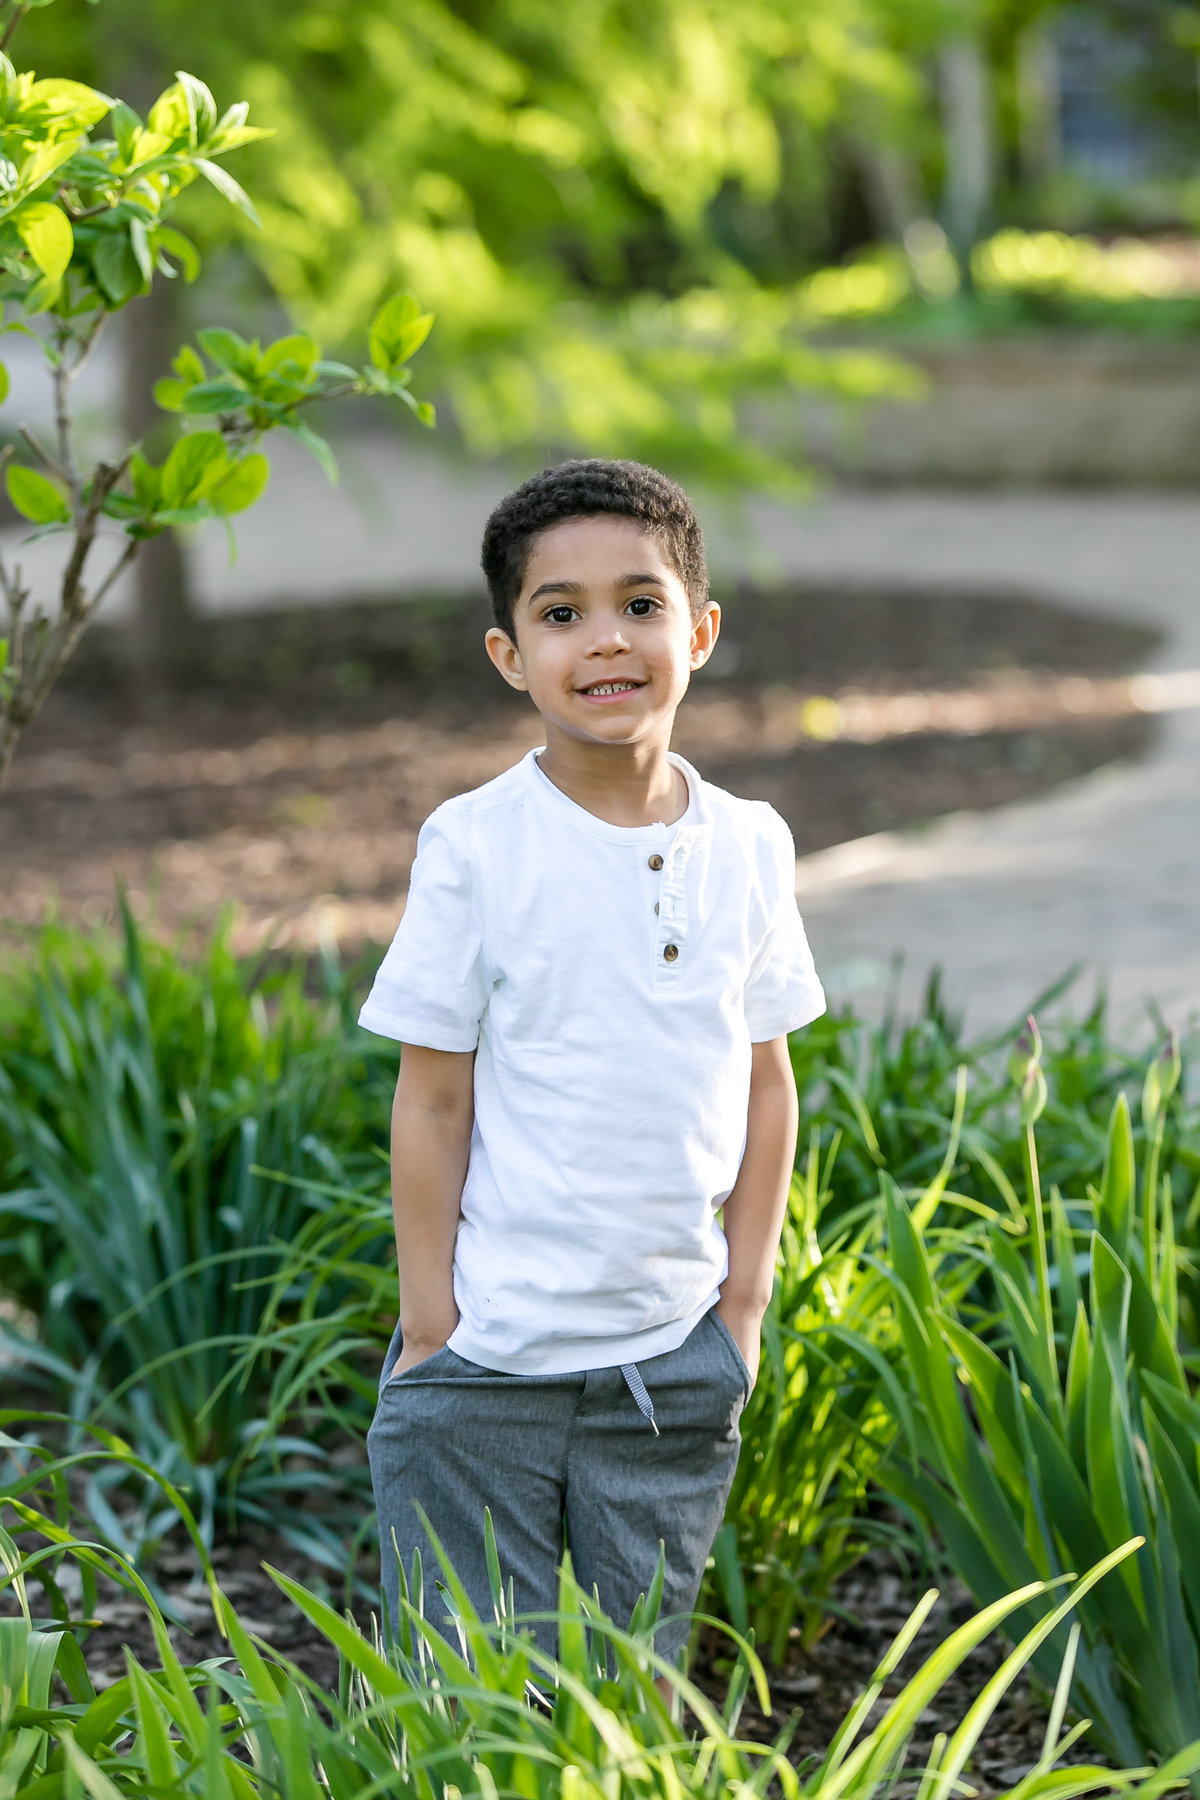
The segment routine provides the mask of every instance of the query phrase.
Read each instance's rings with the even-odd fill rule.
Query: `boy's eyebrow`
[[[528,597],[530,604],[542,595],[550,593],[557,593],[578,594],[584,592],[583,583],[566,579],[548,581],[542,584]]]
[[[584,584],[568,579],[548,581],[542,584],[528,597],[530,604],[543,595],[553,593],[580,594],[584,591]],[[628,587],[649,584],[660,586],[665,585],[662,577],[652,572],[635,572],[621,577],[615,585],[621,587]]]

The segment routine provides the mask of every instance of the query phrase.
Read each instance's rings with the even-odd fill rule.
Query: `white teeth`
[[[638,684],[630,682],[620,683],[597,684],[583,690],[587,693],[595,695],[603,695],[634,690]]]

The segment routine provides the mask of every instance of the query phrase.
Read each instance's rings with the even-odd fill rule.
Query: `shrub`
[[[1020,1243],[994,1226],[980,1255],[994,1285],[995,1309],[970,1328],[927,1253],[912,1213],[899,1193],[888,1195],[888,1230],[905,1355],[887,1375],[912,1461],[892,1467],[891,1482],[931,1518],[957,1571],[984,1604],[1021,1583],[1084,1567],[1135,1533],[1141,1546],[1114,1580],[1080,1604],[1081,1647],[1074,1682],[1075,1704],[1093,1717],[1101,1741],[1120,1761],[1170,1755],[1200,1732],[1200,1580],[1194,1547],[1200,1526],[1200,1416],[1193,1359],[1185,1361],[1178,1346],[1178,1285],[1170,1181],[1159,1173],[1163,1118],[1180,1066],[1171,1051],[1148,1071],[1144,1091],[1145,1148],[1140,1200],[1131,1120],[1124,1094],[1113,1105],[1102,1176],[1081,1195],[1043,1197],[1034,1127],[1047,1095],[1035,1031],[1014,1053],[1013,1072],[1020,1085],[1028,1226]],[[1040,1653],[1045,1677],[1064,1645],[1061,1631]]]
[[[351,1021],[349,988],[335,963],[324,964],[324,998],[316,1004],[305,994],[302,964],[275,973],[235,962],[222,927],[195,966],[144,936],[126,911],[120,953],[59,926],[44,931],[0,1023],[0,1123],[11,1190],[0,1199],[0,1277],[36,1323],[36,1342],[5,1331],[9,1353],[53,1383],[80,1419],[93,1414],[127,1432],[143,1456],[193,1491],[209,1538],[218,1508],[231,1520],[235,1489],[242,1512],[301,1530],[286,1501],[335,1479],[322,1471],[329,1444],[295,1432],[300,1407],[289,1417],[290,1435],[275,1435],[265,1416],[274,1371],[260,1359],[245,1365],[237,1382],[224,1379],[239,1348],[258,1339],[265,1289],[282,1251],[300,1232],[310,1204],[291,1176],[325,1166],[328,1138],[339,1142],[345,1167],[368,1159],[387,1082],[380,1057]],[[98,1487],[91,1504],[117,1542],[120,1533]],[[287,1470],[281,1460],[291,1454],[307,1460],[308,1470]]]

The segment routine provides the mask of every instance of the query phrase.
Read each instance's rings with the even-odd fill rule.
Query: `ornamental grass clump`
[[[120,1431],[145,1459],[190,1492],[210,1541],[218,1514],[227,1528],[240,1515],[295,1533],[313,1551],[321,1532],[309,1504],[323,1486],[334,1497],[347,1479],[328,1470],[335,1439],[328,1423],[305,1409],[306,1386],[283,1421],[270,1407],[286,1365],[268,1355],[237,1361],[247,1344],[260,1345],[266,1287],[312,1209],[292,1176],[328,1166],[330,1137],[341,1143],[342,1168],[370,1159],[383,1081],[370,1041],[355,1031],[346,979],[331,961],[320,1000],[304,992],[305,968],[247,970],[231,956],[224,927],[194,965],[144,936],[126,909],[119,949],[62,928],[48,928],[0,1009],[0,1156],[7,1192],[0,1194],[0,1282],[26,1314],[26,1330],[0,1322],[6,1357],[27,1383],[38,1383],[80,1420],[92,1419]],[[113,1512],[108,1487],[124,1479],[119,1465],[107,1464],[94,1476],[89,1506],[113,1541],[136,1550],[128,1531],[142,1515]],[[340,1569],[345,1535],[339,1526],[325,1548]]]
[[[1146,1076],[1142,1094],[1144,1152],[1139,1180],[1129,1105],[1123,1093],[1112,1107],[1102,1173],[1079,1194],[1043,1193],[1035,1129],[1048,1099],[1040,1037],[1032,1021],[1012,1057],[1025,1167],[1026,1230],[1018,1240],[1006,1226],[992,1226],[978,1255],[980,1290],[992,1299],[970,1322],[930,1255],[910,1205],[895,1191],[887,1197],[889,1245],[905,1356],[887,1375],[909,1454],[890,1465],[889,1484],[930,1518],[955,1568],[983,1605],[1029,1580],[1055,1580],[1066,1570],[1087,1567],[1135,1535],[1140,1545],[1114,1578],[1082,1598],[1072,1698],[1110,1755],[1123,1762],[1169,1758],[1200,1734],[1200,1421],[1194,1356],[1181,1354],[1172,1183],[1160,1173],[1165,1111],[1179,1078],[1178,1049],[1171,1039]],[[1033,1660],[1047,1682],[1066,1649],[1066,1632],[1057,1631]],[[1045,1608],[1033,1604],[1014,1617],[1022,1625]]]
[[[771,1304],[763,1323],[763,1357],[758,1383],[742,1420],[743,1448],[705,1592],[739,1630],[752,1630],[771,1662],[782,1665],[792,1638],[811,1650],[831,1621],[830,1601],[836,1582],[874,1542],[905,1551],[912,1535],[873,1506],[877,1467],[892,1443],[897,1425],[883,1376],[901,1352],[895,1295],[882,1261],[885,1221],[881,1201],[851,1211],[831,1206],[843,1133],[836,1129],[823,1154],[820,1127],[814,1124],[803,1169],[793,1181]],[[916,1199],[917,1219],[951,1291],[972,1267],[964,1255],[979,1238],[978,1216],[947,1188],[958,1157],[967,1083],[960,1070],[947,1145],[937,1174]],[[862,1098],[849,1086],[846,1090],[861,1109]]]
[[[776,1792],[791,1800],[882,1800],[902,1777],[916,1780],[922,1800],[950,1800],[998,1703],[1034,1652],[1062,1626],[1077,1603],[1107,1581],[1136,1545],[1122,1545],[1051,1604],[1050,1586],[1036,1581],[960,1626],[884,1700],[937,1594],[927,1593],[850,1709],[819,1763],[796,1770],[787,1758],[789,1726],[765,1744],[736,1735],[750,1693],[765,1713],[771,1704],[765,1672],[751,1645],[741,1640],[724,1703],[718,1705],[656,1653],[657,1582],[622,1630],[581,1589],[564,1561],[556,1615],[557,1655],[538,1649],[530,1630],[549,1621],[514,1614],[489,1536],[493,1616],[479,1617],[431,1533],[430,1577],[415,1560],[394,1642],[359,1626],[292,1578],[268,1571],[308,1624],[339,1655],[337,1692],[326,1690],[257,1636],[214,1584],[211,1595],[228,1654],[190,1665],[182,1659],[153,1596],[132,1568],[42,1509],[45,1489],[62,1494],[63,1461],[51,1459],[0,1494],[0,1676],[0,1791],[10,1800],[175,1799],[202,1794],[210,1800],[366,1800],[388,1794],[436,1800],[517,1795],[526,1800],[748,1800]],[[1013,1800],[1063,1800],[1104,1789],[1155,1800],[1200,1767],[1200,1743],[1162,1770],[1054,1767],[1079,1733],[1064,1730],[1065,1679],[1051,1709],[1042,1756],[1012,1792]],[[127,1650],[125,1675],[97,1694],[86,1663],[89,1617],[72,1620],[64,1596],[71,1568],[78,1568],[87,1614],[104,1609],[94,1581],[100,1571],[141,1601],[160,1667],[149,1669]],[[953,1733],[939,1736],[927,1761],[910,1767],[907,1749],[920,1716],[971,1652],[1021,1609],[1044,1599],[1048,1608],[982,1690]],[[40,1587],[53,1616],[34,1613]]]

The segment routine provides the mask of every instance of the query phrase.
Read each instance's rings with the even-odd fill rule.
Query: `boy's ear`
[[[510,686],[520,691],[527,691],[527,684],[520,655],[515,640],[505,631],[498,627],[492,627],[486,633],[485,646],[490,659]]]
[[[692,628],[690,666],[694,670],[700,668],[709,658],[719,635],[721,620],[721,610],[718,603],[711,601],[706,604],[705,610],[694,623]]]

